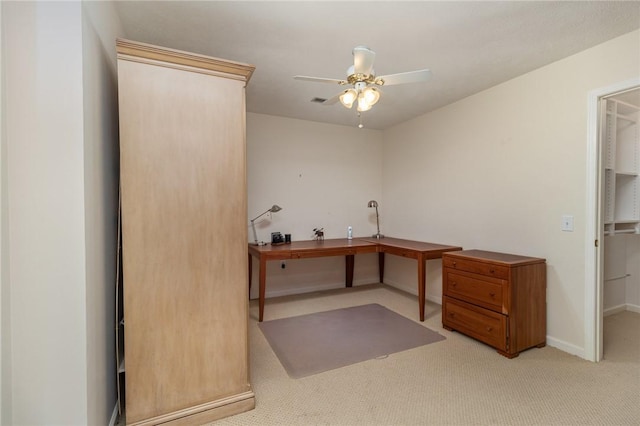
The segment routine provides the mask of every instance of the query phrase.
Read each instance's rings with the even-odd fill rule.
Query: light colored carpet
[[[530,349],[510,360],[500,355],[493,349],[459,333],[444,330],[441,325],[441,307],[428,302],[424,325],[447,337],[444,341],[393,354],[383,359],[374,359],[300,379],[289,377],[257,325],[257,301],[251,301],[249,334],[250,342],[251,382],[256,395],[256,409],[215,422],[215,426],[238,425],[634,425],[640,424],[640,314],[625,312],[605,318],[605,360],[596,364],[565,353],[550,346]],[[419,317],[416,297],[382,285],[366,286],[266,300],[265,320],[371,303],[378,303],[415,321]],[[618,315],[624,326],[616,325]]]
[[[266,321],[258,324],[260,328],[290,377],[299,378],[402,351],[443,340],[443,336],[378,304],[368,304]]]

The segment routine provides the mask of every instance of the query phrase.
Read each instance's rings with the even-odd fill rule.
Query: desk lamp
[[[267,244],[263,242],[259,243],[258,240],[254,222],[259,218],[267,213],[271,212],[274,213],[279,211],[283,209],[277,205],[274,204],[273,206],[253,219],[251,220],[251,224],[253,232],[254,240],[254,245],[265,245]]]
[[[374,208],[377,210],[376,211],[377,233],[373,235],[373,237],[379,239],[384,237],[385,236],[380,233],[379,222],[378,205],[377,201],[373,200],[372,200],[368,202],[368,207],[370,208]]]

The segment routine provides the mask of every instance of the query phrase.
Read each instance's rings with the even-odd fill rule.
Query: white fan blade
[[[374,60],[375,60],[375,52],[368,48],[364,46],[358,46],[353,49],[354,63],[354,74],[360,74],[369,75],[372,73]]]
[[[429,79],[431,75],[430,69],[426,69],[422,70],[393,74],[384,76],[376,77],[376,81],[382,80],[384,86],[401,84],[423,82]]]
[[[330,98],[321,103],[323,104],[321,105],[332,105],[339,101],[340,96],[345,92],[343,91],[342,91]]]
[[[338,84],[342,85],[347,84],[347,81],[335,79],[323,78],[305,76],[301,76],[297,75],[298,76],[294,76],[294,79],[298,80],[316,82]]]

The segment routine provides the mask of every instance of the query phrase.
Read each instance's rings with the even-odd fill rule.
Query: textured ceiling
[[[366,128],[383,129],[423,114],[633,30],[640,28],[640,2],[519,2],[379,2],[357,1],[342,2],[202,1],[117,1],[116,8],[122,21],[127,38],[134,40],[256,65],[256,70],[247,88],[247,110],[252,112],[351,126],[358,124],[355,108],[350,111],[339,104],[328,106],[310,102],[313,97],[329,98],[340,91],[341,86],[293,80],[294,74],[342,79],[346,77],[346,70],[353,63],[352,48],[364,44],[376,52],[375,70],[377,75],[382,75],[428,68],[434,73],[429,82],[385,87],[379,104],[361,115]]]

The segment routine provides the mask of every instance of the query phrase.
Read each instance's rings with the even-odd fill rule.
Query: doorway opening
[[[640,273],[636,251],[640,243],[640,78],[593,91],[589,95],[587,170],[587,231],[585,259],[585,358],[596,362],[602,360],[604,350],[603,319],[606,314],[627,310],[640,309]]]

